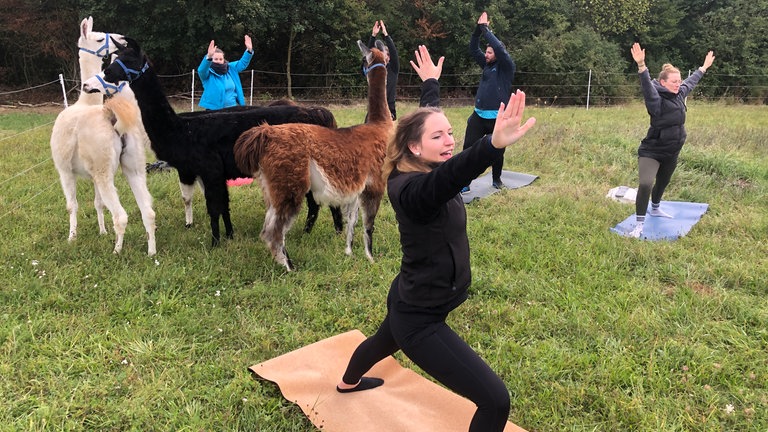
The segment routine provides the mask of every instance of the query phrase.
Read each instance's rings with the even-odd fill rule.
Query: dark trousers
[[[451,390],[471,400],[478,407],[470,423],[469,432],[502,432],[508,419],[510,404],[509,394],[503,382],[471,347],[458,336],[445,322],[448,313],[433,314],[426,308],[424,312],[412,311],[410,306],[407,312],[399,311],[396,303],[400,301],[397,291],[397,279],[394,280],[388,296],[388,312],[376,333],[368,338],[357,347],[342,378],[345,383],[354,384],[376,363],[400,350],[427,373]]]
[[[496,120],[494,119],[485,119],[478,116],[476,112],[473,111],[467,121],[467,123],[463,148],[465,150],[469,148],[475,143],[488,134],[492,134]],[[491,166],[492,168],[492,179],[495,181],[500,181],[504,158],[504,153],[502,152],[497,159],[494,160]]]
[[[666,159],[658,160],[646,157],[638,157],[639,175],[639,185],[636,200],[636,215],[643,216],[646,214],[648,205],[649,197],[653,203],[660,203],[663,194],[671,179],[677,165],[677,155]]]

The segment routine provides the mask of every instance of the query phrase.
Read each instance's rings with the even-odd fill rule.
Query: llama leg
[[[372,250],[372,238],[374,230],[374,222],[380,206],[382,195],[364,192],[361,197],[361,207],[363,220],[364,234],[364,245],[366,255],[370,262],[374,262]]]
[[[234,235],[233,225],[232,225],[230,213],[229,203],[228,188],[224,187],[224,203],[223,201],[224,208],[222,214],[222,218],[225,229],[225,234],[227,239],[233,239]]]
[[[306,200],[308,209],[306,221],[304,231],[306,233],[311,233],[313,227],[316,222],[318,216],[320,205],[314,200],[314,196],[310,190],[306,195]]]
[[[152,207],[152,197],[147,187],[146,180],[146,171],[144,168],[144,163],[140,163],[142,165],[129,167],[123,165],[123,171],[131,188],[142,215],[143,222],[148,238],[148,255],[152,256],[156,254],[156,244],[155,233],[156,229],[155,218],[155,213]]]
[[[286,222],[285,217],[279,215],[275,207],[271,207],[266,210],[264,226],[260,236],[267,245],[272,255],[276,262],[284,266],[287,271],[294,271],[295,267],[289,258],[285,246],[285,233],[288,229],[285,229]]]
[[[180,190],[185,211],[185,226],[189,229],[193,224],[193,210],[192,205],[196,180],[195,176],[178,170]],[[200,189],[204,190],[202,184]]]
[[[72,175],[65,175],[60,175],[60,180],[64,194],[65,194],[66,206],[69,217],[69,230],[68,241],[74,241],[77,236],[77,214],[79,206],[77,201],[76,190],[76,178]]]
[[[336,233],[338,234],[342,233],[343,229],[343,216],[340,207],[331,206],[330,209]]]
[[[212,237],[211,247],[215,247],[219,245],[221,240],[220,229],[220,219],[228,207],[228,196],[226,182],[223,176],[218,179],[203,178],[205,200],[210,220],[210,225]],[[227,232],[227,236],[231,238],[231,232]],[[230,220],[228,230],[232,229]]]
[[[114,178],[108,179],[98,179],[94,178],[94,185],[97,187],[105,205],[112,215],[113,222],[113,226],[116,236],[115,246],[113,252],[117,254],[121,252],[128,218],[126,212],[120,203],[117,191],[114,185]]]
[[[345,255],[352,255],[352,246],[354,234],[354,227],[357,221],[359,204],[359,200],[357,198],[353,203],[346,204],[342,206],[342,211],[345,215],[347,220],[346,240]]]
[[[276,203],[268,209],[265,218],[264,228],[262,232],[262,238],[267,244],[273,256],[278,263],[284,265],[288,271],[294,271],[295,267],[289,257],[285,245],[285,235],[289,231],[297,216],[301,207],[301,195],[296,194],[288,196],[294,196],[299,198]]]
[[[99,233],[103,235],[108,233],[107,232],[105,225],[104,210],[105,206],[99,192],[97,188],[94,188],[94,206],[97,216],[97,220],[99,229]]]

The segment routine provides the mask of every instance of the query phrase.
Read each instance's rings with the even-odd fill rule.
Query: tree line
[[[127,1],[77,0],[3,0],[0,10],[0,83],[6,87],[28,86],[50,81],[62,74],[74,80],[79,79],[76,44],[79,23],[84,17],[94,16],[94,30],[122,33],[139,41],[159,74],[186,73],[196,68],[213,38],[231,60],[239,58],[244,49],[243,37],[247,32],[253,39],[255,54],[249,68],[276,72],[256,75],[256,86],[300,88],[322,98],[322,92],[337,98],[361,83],[360,60],[356,40],[368,41],[374,20],[383,20],[399,51],[402,71],[406,69],[418,44],[426,44],[434,54],[446,56],[443,82],[447,88],[473,88],[479,70],[467,53],[469,37],[481,12],[488,11],[491,29],[507,47],[521,72],[515,82],[534,96],[545,97],[568,85],[584,86],[583,75],[570,75],[569,71],[598,71],[591,79],[598,85],[590,98],[596,102],[636,94],[635,68],[628,49],[636,40],[646,49],[649,69],[656,74],[664,63],[672,63],[684,71],[700,66],[708,49],[715,52],[716,60],[698,94],[709,97],[725,95],[762,103],[768,101],[766,70],[768,63],[768,0],[313,0],[137,0]]]

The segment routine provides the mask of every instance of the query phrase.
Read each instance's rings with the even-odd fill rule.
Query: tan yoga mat
[[[344,394],[338,393],[335,389],[354,350],[366,337],[358,330],[354,330],[309,345],[250,367],[251,371],[262,378],[276,383],[286,399],[298,405],[313,424],[324,432],[423,432],[428,431],[455,432],[466,432],[476,406],[470,401],[402,366],[391,356],[377,363],[366,375],[383,378],[386,382],[383,386],[370,390]],[[504,432],[526,432],[521,428],[508,422]]]

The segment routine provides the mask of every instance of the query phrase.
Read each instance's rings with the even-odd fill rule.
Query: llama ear
[[[366,59],[370,56],[371,52],[367,45],[365,44],[360,40],[357,41],[357,42],[360,49],[364,57],[366,57]]]
[[[124,47],[134,49],[137,53],[141,53],[141,49],[138,43],[135,39],[129,37],[125,37],[126,45],[125,43]]]
[[[386,50],[386,47],[384,43],[380,40],[376,40],[375,45],[376,48],[383,52]]]
[[[86,38],[88,34],[92,31],[93,22],[93,18],[92,17],[88,17],[88,18],[82,20],[80,27],[80,35],[82,38]]]

